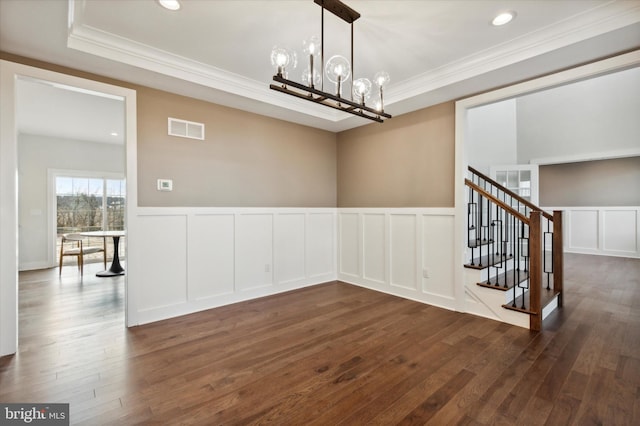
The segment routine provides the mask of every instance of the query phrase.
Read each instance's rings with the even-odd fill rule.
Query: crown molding
[[[611,1],[593,9],[544,28],[426,72],[408,80],[393,85],[386,92],[386,108],[393,111],[393,105],[464,81],[562,48],[640,22],[640,2],[622,1]],[[258,81],[178,55],[95,28],[83,22],[84,0],[69,0],[69,16],[67,46],[73,49],[144,69],[285,109],[334,123],[346,123],[351,115],[290,97],[284,97],[268,88],[268,82]]]
[[[635,157],[640,157],[640,148],[630,148],[632,149],[615,150],[600,152],[560,156],[535,158],[530,159],[529,164],[546,165],[561,164],[577,162],[581,162],[616,159]]]
[[[69,15],[67,47],[125,64],[130,65],[233,94],[295,111],[328,121],[337,122],[349,117],[349,114],[329,110],[301,100],[285,98],[270,90],[266,82],[259,82],[234,73],[155,48],[151,46],[105,31],[93,27],[84,23],[82,19],[83,0],[69,0]]]
[[[450,85],[536,57],[606,33],[620,29],[640,22],[640,2],[617,2],[613,1],[581,14],[499,45],[473,54],[394,85],[388,89],[386,98],[388,105]]]
[[[310,108],[311,104],[301,101],[293,102],[286,100],[269,90],[266,83],[257,81],[177,55],[169,53],[129,39],[88,26],[74,26],[68,36],[67,47],[119,62],[160,73],[166,75],[255,100],[294,110],[319,118],[332,121],[339,121],[340,115],[318,108]]]

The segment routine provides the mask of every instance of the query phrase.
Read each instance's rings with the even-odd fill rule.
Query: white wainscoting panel
[[[236,242],[236,291],[244,291],[271,286],[273,282],[273,214],[265,214],[251,213],[237,215]]]
[[[339,213],[339,234],[338,238],[339,244],[339,270],[341,275],[355,277],[360,277],[360,244],[359,231],[360,215],[356,213]]]
[[[188,275],[189,279],[188,294],[189,300],[199,300],[234,293],[235,261],[235,240],[234,236],[235,222],[235,216],[231,214],[203,214],[192,216],[189,221],[188,247],[189,263]]]
[[[132,238],[135,243],[135,251],[129,254],[129,280],[135,280],[138,301],[137,323],[142,324],[329,281],[337,279],[336,245],[337,229],[335,208],[286,209],[282,208],[136,208],[136,231]]]
[[[286,284],[294,282],[303,281],[306,277],[305,272],[306,268],[305,253],[305,213],[293,213],[291,214],[281,214],[276,216],[275,237],[275,270],[277,273],[277,281],[281,284]]]
[[[454,221],[452,216],[442,215],[428,215],[422,217],[424,225],[423,228],[423,239],[424,243],[422,265],[423,263],[423,275],[428,275],[423,281],[423,291],[434,297],[443,297],[451,301],[454,297],[454,286],[449,284],[454,282],[453,271],[456,266],[453,261],[454,257],[454,241],[452,237],[454,233]]]
[[[595,250],[599,247],[598,234],[599,236],[598,210],[575,210],[571,212],[571,220],[569,224],[570,233],[568,242],[570,247],[577,249]]]
[[[385,235],[385,214],[364,214],[363,217],[363,275],[365,279],[384,284],[386,279],[386,269],[385,250],[386,246]]]
[[[452,310],[456,308],[454,274],[454,208],[338,208],[339,226],[338,230],[339,252],[338,279],[349,283]]]
[[[336,276],[336,242],[337,232],[335,224],[335,208],[328,212],[314,212],[312,211],[307,214],[306,237],[306,254],[307,278],[319,277]]]
[[[418,253],[418,249],[417,242],[419,237],[417,226],[419,217],[414,214],[398,214],[392,213],[390,216],[390,255],[391,259],[390,270],[390,284],[394,287],[400,287],[409,290],[416,290],[418,286],[416,269]]]
[[[140,296],[138,304],[140,310],[144,311],[156,308],[164,308],[174,305],[184,304],[187,299],[187,289],[185,281],[187,274],[187,215],[149,216],[141,217],[138,223],[140,236],[145,240],[145,248],[138,248],[137,257],[138,261],[145,265],[144,272],[141,282],[137,283]]]
[[[637,225],[637,211],[627,210],[603,210],[603,250],[609,252],[617,252],[621,254],[635,254],[638,252]]]
[[[545,207],[544,210],[548,211],[559,210],[563,211],[564,247],[565,252],[640,258],[640,206],[625,207]]]

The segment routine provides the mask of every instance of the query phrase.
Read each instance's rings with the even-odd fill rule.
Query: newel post
[[[554,291],[558,296],[557,303],[559,308],[563,306],[563,240],[563,211],[554,210],[553,215],[553,245],[552,249],[553,255],[553,277]]]
[[[541,293],[542,271],[542,250],[541,215],[541,211],[531,211],[530,215],[529,232],[529,252],[530,256],[529,275],[530,310],[533,314],[530,314],[530,329],[536,331],[540,331],[542,327]]]

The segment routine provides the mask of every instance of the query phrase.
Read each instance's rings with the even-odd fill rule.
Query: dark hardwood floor
[[[130,329],[125,329],[123,278],[96,278],[93,274],[101,265],[87,265],[82,283],[73,267],[65,267],[61,280],[55,270],[20,273],[20,348],[18,354],[0,359],[0,402],[68,402],[73,424],[176,424],[381,425],[407,424],[640,425],[640,260],[566,254],[565,308],[546,321],[544,331],[539,333],[477,317],[457,313],[341,283],[329,283]]]

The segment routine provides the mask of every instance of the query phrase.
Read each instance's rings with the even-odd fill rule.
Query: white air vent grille
[[[204,140],[205,136],[205,127],[203,123],[192,122],[169,117],[168,120],[168,134],[174,136],[195,139]]]

